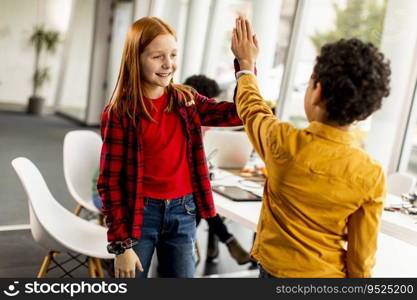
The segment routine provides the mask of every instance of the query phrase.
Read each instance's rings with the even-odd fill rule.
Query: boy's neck
[[[327,112],[323,109],[318,108],[315,112],[315,113],[311,121],[316,121],[335,128],[340,130],[342,131],[346,131],[346,132],[350,130],[350,124],[341,126],[338,123],[327,119]]]
[[[348,132],[350,129],[350,124],[341,126],[335,122],[326,120],[319,120],[319,122],[320,122],[327,125],[335,128],[340,130]]]

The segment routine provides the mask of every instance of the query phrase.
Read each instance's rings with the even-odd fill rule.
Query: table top
[[[239,202],[233,201],[217,193],[213,192],[214,200],[216,206],[217,212],[221,215],[242,225],[256,232],[261,209],[262,201],[244,202]],[[398,212],[383,211],[381,225],[381,232],[411,244],[417,246],[417,216],[413,216]],[[255,194],[262,196],[263,192],[263,188],[260,183],[250,181],[237,175],[238,171],[232,172],[217,169],[215,172],[215,177],[212,183],[213,186],[218,185],[233,185],[238,186]],[[399,197],[388,193],[386,202],[391,203],[400,201]]]
[[[233,201],[213,191],[214,201],[216,206],[217,212],[223,216],[240,224],[254,231],[256,231],[258,221],[261,209],[262,201],[240,202]],[[225,186],[229,185],[234,186],[238,186],[262,197],[263,192],[263,188],[261,184],[251,181],[236,175],[240,171],[236,170],[233,172],[218,169],[214,171],[215,175],[214,179],[212,182],[212,186],[221,185]]]
[[[241,169],[222,169],[222,170],[249,181],[258,182],[262,184],[265,182],[265,178],[262,174],[252,173],[243,172]]]

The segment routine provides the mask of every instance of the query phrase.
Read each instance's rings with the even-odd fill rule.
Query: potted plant
[[[48,67],[41,67],[40,62],[41,54],[46,53],[54,53],[58,44],[60,40],[60,32],[51,30],[46,30],[42,24],[41,26],[35,26],[32,34],[30,38],[30,43],[34,46],[35,50],[35,56],[34,73],[32,79],[33,87],[33,91],[31,96],[29,100],[27,111],[29,114],[33,114],[38,115],[42,114],[43,107],[45,102],[45,98],[40,95],[40,91],[45,82],[50,79]]]

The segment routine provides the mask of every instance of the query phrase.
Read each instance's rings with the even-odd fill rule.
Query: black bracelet
[[[132,238],[129,238],[123,241],[114,242],[107,245],[107,249],[109,253],[116,254],[116,255],[123,254],[127,248],[128,249],[129,249],[136,245],[138,242],[137,240]]]

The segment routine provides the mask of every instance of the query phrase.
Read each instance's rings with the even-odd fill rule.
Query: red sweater
[[[180,116],[177,111],[167,112],[164,111],[167,105],[167,95],[165,92],[159,99],[144,99],[151,116],[156,122],[151,122],[142,117],[141,122],[143,142],[144,159],[143,196],[161,199],[171,199],[180,197],[189,194],[193,192],[190,170],[187,160],[187,142],[185,129],[181,121]]]

